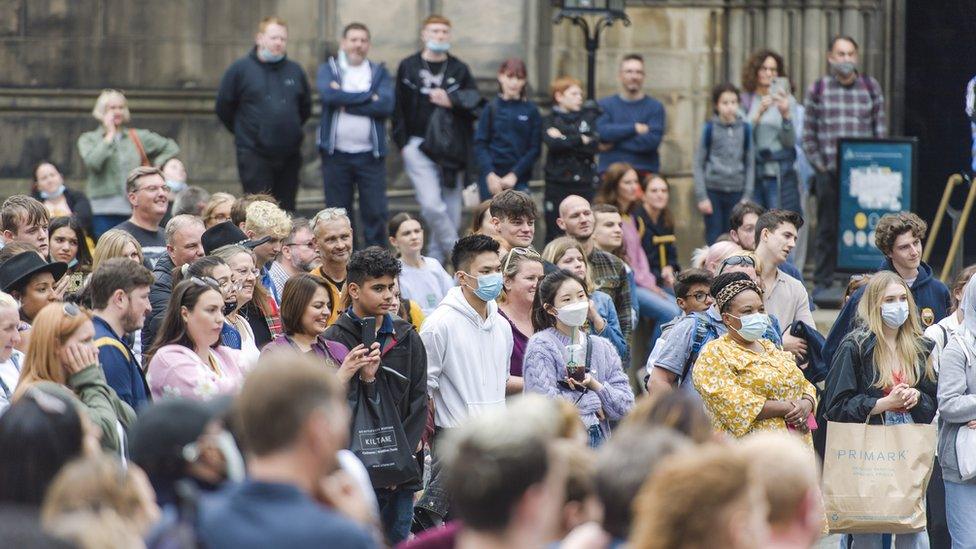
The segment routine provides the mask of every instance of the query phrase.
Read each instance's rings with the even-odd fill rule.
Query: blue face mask
[[[42,199],[45,200],[51,199],[59,197],[65,192],[65,187],[62,183],[56,191],[49,193],[42,191],[38,191]]]
[[[769,322],[769,316],[763,313],[754,313],[739,317],[729,314],[730,318],[735,318],[739,320],[741,324],[740,329],[730,328],[735,331],[744,339],[751,342],[756,341],[762,337],[768,328]]]
[[[444,43],[428,40],[425,45],[428,50],[435,53],[445,53],[449,51],[450,47],[450,42],[442,42]]]
[[[483,301],[487,302],[495,299],[500,295],[503,285],[503,279],[501,273],[492,273],[475,277],[478,282],[477,288],[473,289],[476,296]],[[470,277],[471,275],[464,274]]]
[[[273,54],[269,49],[265,48],[259,48],[258,56],[263,62],[272,63],[280,61],[285,57],[285,54]]]
[[[173,193],[178,193],[187,188],[187,183],[185,182],[166,179],[166,184]]]

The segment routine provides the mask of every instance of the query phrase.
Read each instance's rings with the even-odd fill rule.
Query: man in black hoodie
[[[353,414],[352,449],[367,467],[377,498],[387,542],[392,546],[406,539],[410,532],[413,514],[413,494],[421,488],[421,469],[415,455],[419,449],[428,413],[426,351],[419,335],[409,322],[395,316],[394,285],[401,269],[399,261],[388,251],[377,247],[370,247],[352,254],[347,267],[346,291],[351,299],[351,305],[324,334],[330,351],[339,362],[344,352],[366,343],[379,349],[382,357],[376,366],[363,366],[349,382],[347,395]],[[375,321],[375,332],[364,334],[364,329]],[[364,335],[374,341],[364,342]]]
[[[259,24],[255,48],[247,55],[234,62],[223,76],[216,100],[216,113],[227,129],[234,133],[239,175],[245,193],[271,192],[285,211],[294,211],[301,160],[300,148],[303,138],[302,125],[311,115],[311,91],[304,71],[300,65],[286,58],[287,24],[283,19],[271,16],[263,19]]]
[[[441,261],[448,256],[458,238],[461,216],[461,182],[473,136],[473,121],[483,102],[468,66],[450,54],[451,23],[441,15],[431,15],[424,22],[421,32],[424,49],[404,59],[398,67],[396,81],[396,99],[393,123],[393,137],[403,156],[404,168],[413,185],[422,215],[430,230],[429,255]],[[440,130],[432,132],[429,127]]]

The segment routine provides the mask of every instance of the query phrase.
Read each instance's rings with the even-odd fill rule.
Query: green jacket
[[[103,127],[82,134],[78,140],[79,153],[88,172],[86,194],[91,199],[97,199],[125,193],[125,181],[129,172],[141,164],[140,156],[135,145],[128,135],[128,128],[120,127],[118,133],[121,138],[108,143],[104,141],[105,131]],[[144,148],[147,156],[152,163],[157,166],[179,153],[179,147],[174,140],[167,138],[148,130],[136,129],[136,133]]]
[[[38,382],[37,387],[44,391],[61,394],[66,397],[79,399],[91,422],[99,427],[102,432],[101,444],[103,448],[116,452],[120,451],[121,442],[117,426],[117,422],[127,429],[135,422],[136,415],[132,408],[118,397],[114,390],[107,385],[104,373],[100,366],[92,366],[70,376],[67,381],[67,387],[50,381]]]

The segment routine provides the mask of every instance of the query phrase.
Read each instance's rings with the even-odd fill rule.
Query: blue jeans
[[[976,547],[976,522],[973,518],[973,511],[976,507],[976,484],[962,484],[949,481],[944,481],[945,497],[948,526],[954,547]]]
[[[682,314],[681,310],[677,307],[675,298],[667,294],[662,296],[647,289],[638,286],[633,300],[638,304],[638,308],[640,316],[655,321],[655,327],[650,341],[654,342],[661,336],[661,327],[674,318]]]
[[[386,176],[384,159],[374,157],[372,152],[354,153],[347,153],[336,151],[333,155],[322,153],[322,168],[325,192],[325,202],[328,207],[338,207],[346,209],[352,219],[352,212],[354,191],[358,188],[359,198],[359,215],[363,225],[363,230],[366,246],[387,246],[387,219],[388,215],[386,189]]]
[[[886,547],[885,542],[893,549],[929,549],[929,542],[926,530],[921,532],[906,534],[899,534],[895,535],[894,544],[890,542],[891,534],[846,534],[842,536],[839,547],[842,549],[883,549]]]
[[[706,242],[709,245],[713,244],[722,233],[730,230],[730,226],[729,222],[733,208],[743,197],[743,192],[730,192],[707,190],[707,195],[713,210],[712,214],[705,216]]]
[[[793,183],[780,189],[780,181],[778,177],[760,177],[757,180],[754,196],[755,201],[766,209],[783,209],[802,214],[802,209],[799,189],[794,180],[789,180]]]
[[[127,220],[130,216],[120,215],[94,215],[92,219],[93,233],[92,239],[97,241],[100,236],[117,225]]]
[[[407,539],[410,532],[413,516],[413,490],[397,488],[393,490],[383,489],[375,490],[380,512],[380,516],[385,537],[391,547]]]

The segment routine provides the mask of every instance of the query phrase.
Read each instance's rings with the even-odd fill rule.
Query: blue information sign
[[[877,270],[885,258],[875,245],[875,227],[883,214],[913,210],[914,200],[917,138],[892,138],[887,139],[841,139],[838,144],[839,197],[838,257],[837,270],[844,272],[865,272]]]

